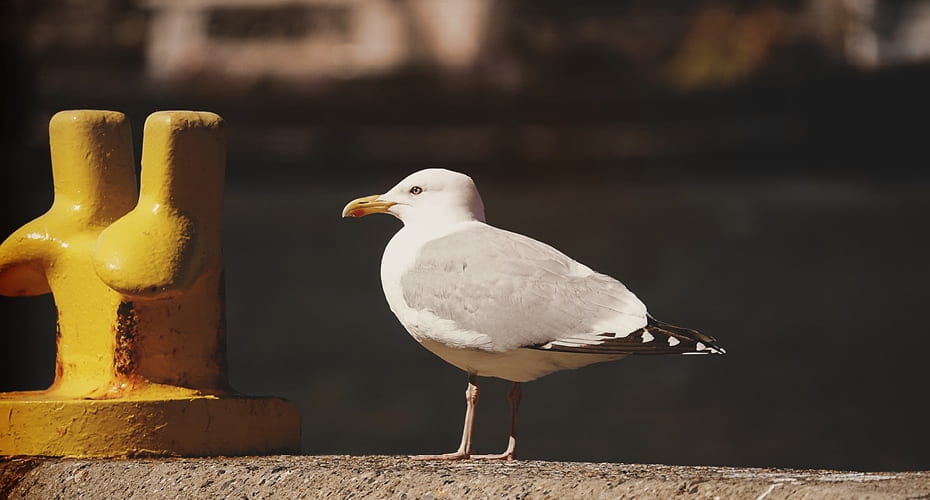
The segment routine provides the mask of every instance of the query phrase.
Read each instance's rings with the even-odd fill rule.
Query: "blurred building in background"
[[[247,128],[235,143],[235,155],[262,155],[265,167],[287,172],[297,159],[367,168],[386,163],[415,167],[434,163],[498,165],[504,158],[516,171],[526,165],[544,173],[552,169],[547,163],[583,160],[606,168],[618,161],[635,162],[701,157],[721,167],[741,161],[740,152],[764,149],[808,153],[849,134],[868,134],[848,128],[849,120],[832,121],[841,103],[818,97],[826,91],[838,100],[866,91],[871,81],[894,80],[897,74],[925,72],[930,46],[930,1],[881,2],[865,0],[653,2],[623,1],[570,2],[517,0],[59,0],[43,2],[16,1],[8,11],[10,46],[19,59],[23,84],[10,100],[32,100],[32,125],[19,135],[43,143],[45,121],[61,104],[79,106],[89,101],[144,113],[155,101],[170,107],[210,107]],[[884,146],[861,138],[844,156],[856,160],[862,148]],[[235,166],[234,175],[254,174]]]
[[[147,40],[147,67],[150,78],[162,81],[184,80],[205,74],[223,78],[247,80],[274,78],[295,82],[303,82],[333,78],[341,79],[379,77],[416,63],[436,66],[454,71],[473,67],[487,37],[491,4],[488,0],[395,1],[387,0],[205,0],[201,1],[153,0],[145,5],[152,11]]]
[[[634,72],[685,89],[710,85],[729,85],[752,76],[799,47],[815,53],[806,55],[864,68],[923,62],[930,58],[930,1],[881,2],[877,0],[650,2],[588,2],[583,6],[550,1],[484,0],[96,0],[84,2],[63,0],[21,3],[27,53],[47,63],[92,61],[119,66],[144,58],[147,77],[158,82],[182,81],[207,76],[252,82],[266,78],[303,83],[327,79],[375,78],[420,66],[458,74],[472,72],[497,73],[493,61],[526,67],[559,55],[601,52],[629,63]],[[514,84],[506,75],[488,74],[485,81],[503,85]]]

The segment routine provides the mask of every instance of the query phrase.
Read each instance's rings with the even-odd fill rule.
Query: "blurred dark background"
[[[116,109],[130,116],[139,158],[143,120],[156,109],[214,110],[228,120],[230,135],[225,220],[230,378],[239,391],[284,396],[301,407],[305,453],[389,454],[451,451],[460,437],[465,376],[418,346],[394,319],[382,297],[378,272],[382,248],[400,223],[387,216],[342,221],[339,210],[353,197],[381,192],[420,167],[443,166],[472,174],[484,197],[490,223],[547,241],[581,261],[626,282],[658,318],[711,333],[730,351],[727,357],[636,358],[552,375],[525,386],[519,450],[521,458],[886,470],[930,469],[929,323],[923,315],[928,303],[930,184],[930,1],[811,0],[763,1],[346,0],[15,0],[2,3],[2,199],[1,238],[43,211],[52,203],[47,128],[52,113],[73,108]],[[0,390],[44,389],[53,379],[55,315],[51,296],[0,299]],[[486,380],[478,416],[477,451],[498,452],[506,442],[508,383]]]

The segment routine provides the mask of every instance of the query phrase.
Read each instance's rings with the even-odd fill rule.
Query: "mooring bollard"
[[[0,247],[0,294],[18,296],[52,293],[58,310],[56,375],[48,390],[0,393],[0,455],[99,456],[166,455],[192,456],[291,453],[300,450],[300,420],[295,407],[284,399],[240,396],[229,387],[226,368],[225,309],[221,237],[225,142],[224,121],[214,113],[182,111],[158,112],[146,119],[140,192],[137,196],[129,124],[121,112],[82,110],[57,113],[49,123],[55,198],[50,210],[12,234]]]

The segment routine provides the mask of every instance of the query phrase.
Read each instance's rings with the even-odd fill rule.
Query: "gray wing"
[[[645,305],[619,281],[595,272],[548,245],[518,234],[482,224],[430,241],[422,247],[413,266],[400,277],[404,298],[410,308],[429,313],[452,324],[461,331],[474,332],[490,338],[490,343],[481,348],[494,351],[503,351],[521,347],[533,347],[556,350],[560,347],[593,347],[604,345],[608,338],[623,339],[647,326],[647,317]]]

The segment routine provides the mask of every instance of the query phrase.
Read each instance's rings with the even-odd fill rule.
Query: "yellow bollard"
[[[166,455],[193,456],[287,453],[300,451],[300,421],[295,407],[284,399],[243,397],[229,388],[226,371],[224,290],[221,245],[222,190],[225,160],[225,136],[222,118],[212,113],[179,111],[154,113],[145,123],[141,193],[136,193],[129,127],[124,114],[106,111],[69,111],[56,114],[49,123],[55,198],[49,211],[12,234],[0,247],[0,295],[53,294],[59,315],[55,380],[48,390],[0,393],[0,455],[99,456]]]
[[[93,397],[95,392],[106,391],[113,380],[113,359],[103,354],[113,350],[114,338],[110,333],[113,314],[121,302],[121,295],[111,290],[96,277],[92,263],[94,245],[101,231],[131,209],[137,201],[129,125],[123,114],[114,112],[60,112],[52,118],[49,129],[55,198],[48,212],[14,232],[0,247],[0,295],[33,295],[53,293],[58,311],[58,351],[55,382],[45,394],[66,398]],[[20,393],[14,397],[31,398],[39,393]]]

